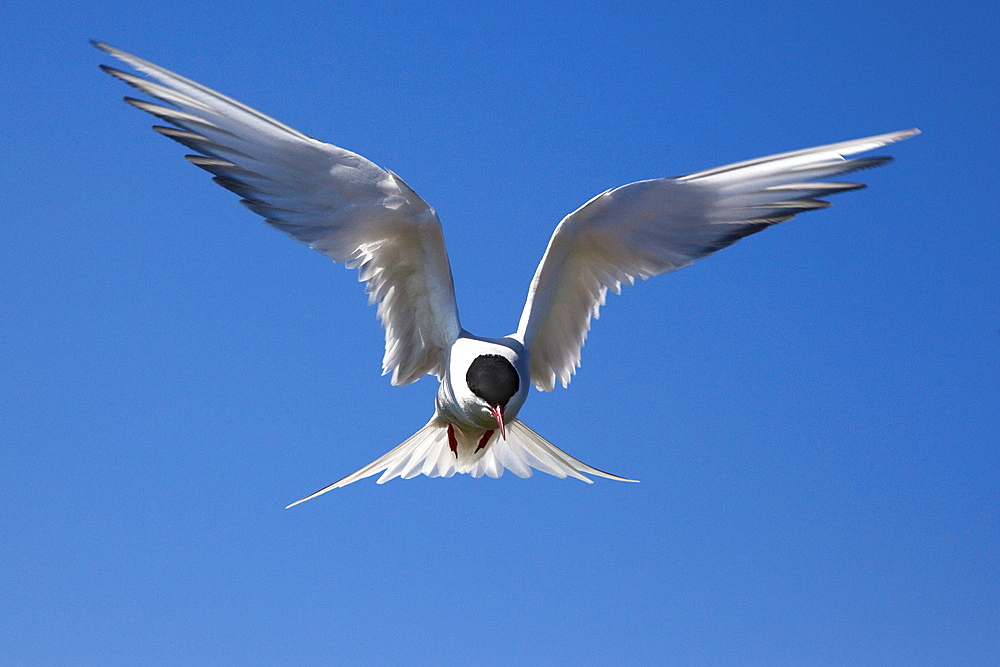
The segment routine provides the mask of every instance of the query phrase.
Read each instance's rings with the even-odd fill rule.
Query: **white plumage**
[[[232,99],[109,45],[94,41],[95,46],[151,77],[153,81],[108,67],[102,69],[164,104],[126,98],[127,102],[171,124],[153,128],[197,152],[186,159],[213,174],[215,182],[241,196],[242,203],[274,227],[349,268],[356,268],[385,330],[384,373],[392,373],[392,384],[408,384],[429,373],[441,380],[434,417],[413,436],[375,462],[294,504],[380,472],[379,484],[395,477],[468,475],[499,477],[505,469],[526,478],[536,469],[560,477],[572,476],[590,483],[585,473],[632,482],[598,470],[564,453],[516,419],[530,384],[549,392],[557,381],[566,387],[579,365],[581,348],[608,290],[619,293],[622,286],[682,267],[754,233],[806,211],[829,206],[821,197],[865,186],[861,184],[823,180],[885,163],[889,157],[849,158],[919,133],[913,129],[754,159],[679,177],[640,181],[599,194],[560,222],[535,273],[516,333],[500,339],[477,338],[461,328],[440,222],[434,210],[395,174],[350,151],[313,139]]]

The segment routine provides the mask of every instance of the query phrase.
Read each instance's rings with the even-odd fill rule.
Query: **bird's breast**
[[[484,392],[480,385],[492,385],[491,379],[481,374],[489,371],[490,364],[483,364],[482,357],[500,357],[509,362],[516,372],[515,391],[503,405],[506,424],[514,419],[525,401],[529,385],[528,364],[528,354],[520,342],[512,338],[492,339],[480,338],[465,334],[456,340],[450,349],[447,370],[439,388],[435,402],[438,416],[447,421],[461,427],[487,430],[495,427],[495,421],[485,400],[475,393],[469,383],[471,378],[474,387],[491,397],[490,391]],[[511,386],[512,378],[498,377],[495,383],[501,386]],[[473,372],[470,379],[470,368]]]

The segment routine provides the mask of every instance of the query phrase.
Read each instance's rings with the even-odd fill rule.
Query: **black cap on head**
[[[518,390],[520,385],[519,378],[516,370],[507,359],[499,355],[481,355],[474,360],[467,371],[466,378],[467,385],[473,393],[488,403],[491,407],[504,406]]]

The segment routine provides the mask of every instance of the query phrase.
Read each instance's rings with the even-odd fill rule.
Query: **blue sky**
[[[996,664],[1000,659],[998,460],[1000,358],[996,200],[998,12],[994,3],[642,4],[589,10],[576,3],[514,4],[490,9],[457,3],[190,4],[11,2],[1,20],[3,242],[0,248],[0,661],[9,664],[906,664]],[[382,334],[354,276],[271,229],[182,159],[183,149],[149,130],[149,118],[119,101],[128,89],[96,69],[111,60],[86,44],[99,38],[211,86],[309,134],[360,153],[399,174],[436,208],[444,224],[464,327],[483,336],[513,331],[534,268],[558,219],[609,187],[787,150],[916,126],[925,134],[887,150],[897,162],[863,175],[870,189],[836,196],[834,206],[756,235],[690,268],[649,281],[611,299],[584,348],[582,369],[568,390],[532,393],[520,417],[582,461],[643,483],[504,478],[360,482],[285,512],[283,505],[362,466],[406,438],[430,417],[435,381],[395,389],[379,374]]]

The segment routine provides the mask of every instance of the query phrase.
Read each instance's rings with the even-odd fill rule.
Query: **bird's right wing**
[[[448,350],[460,331],[451,273],[439,220],[433,210],[397,176],[352,152],[311,138],[259,112],[188,79],[108,45],[94,41],[96,47],[151,77],[155,82],[103,65],[103,70],[164,104],[126,98],[126,102],[173,125],[154,129],[199,153],[186,159],[216,176],[213,181],[243,197],[241,202],[275,228],[350,268],[356,267],[385,330],[384,373],[392,372],[392,384],[408,384],[429,373],[444,375]]]
[[[592,317],[596,317],[609,289],[618,294],[622,285],[681,268],[768,226],[791,219],[799,213],[830,205],[820,197],[865,186],[859,183],[826,182],[822,180],[885,163],[890,157],[845,158],[914,136],[919,131],[914,129],[759,158],[679,177],[641,181],[610,190],[596,197],[562,220],[555,230],[531,284],[516,336],[530,349],[530,381],[540,390],[551,391],[558,379],[565,387],[580,364],[580,354]]]

